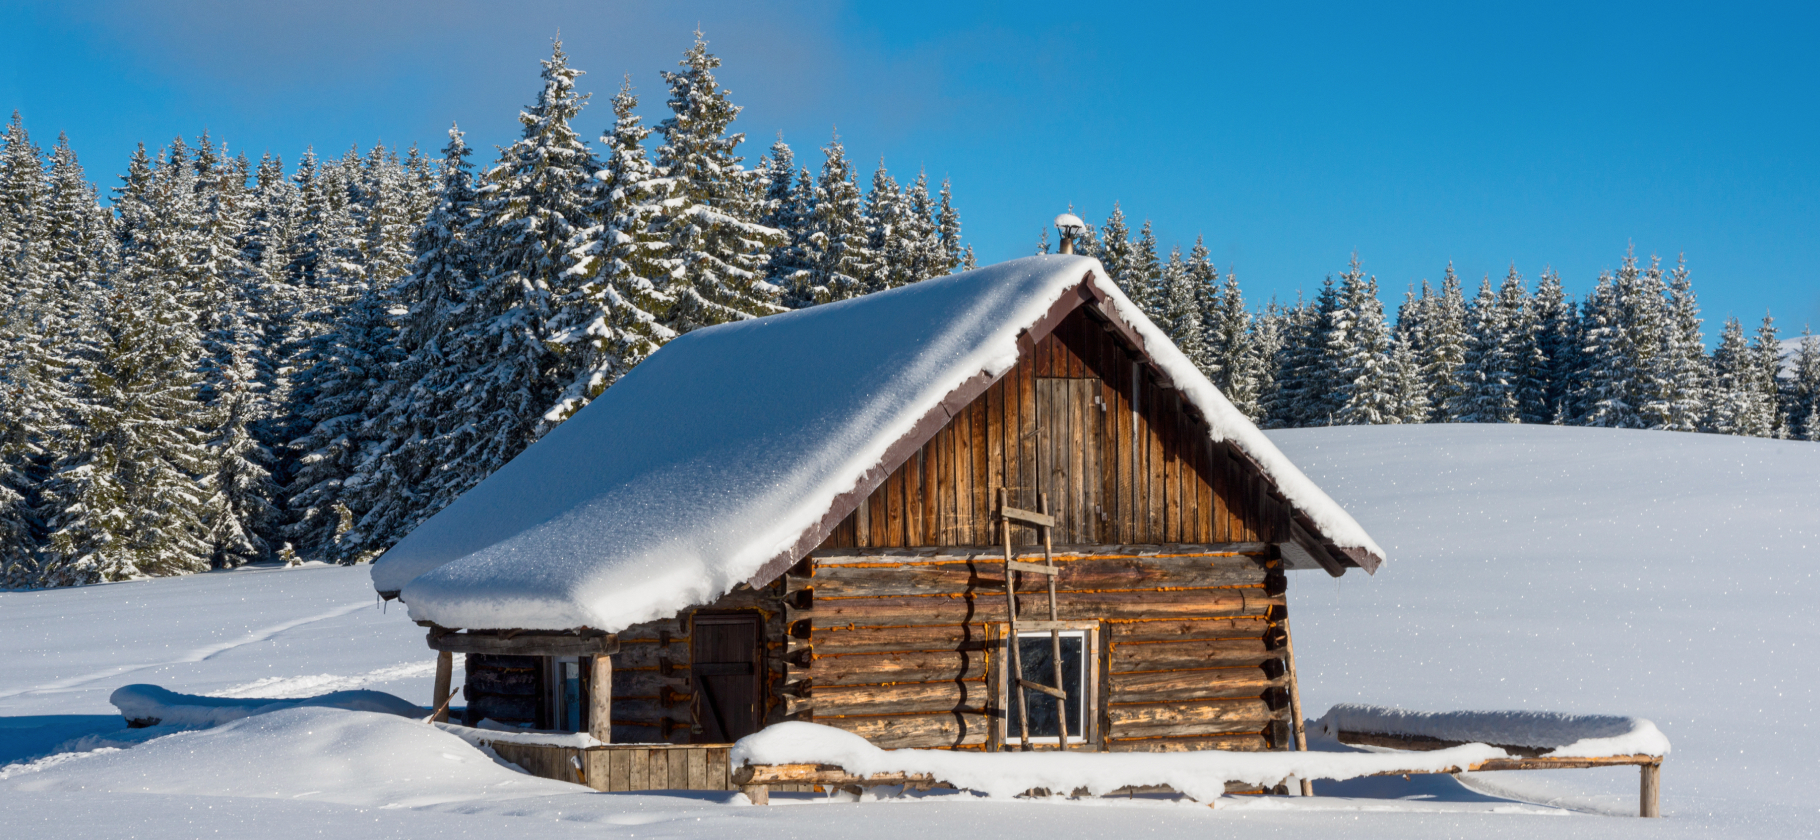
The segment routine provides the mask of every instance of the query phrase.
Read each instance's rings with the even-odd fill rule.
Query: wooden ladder
[[[1058,749],[1066,751],[1068,747],[1066,693],[1063,687],[1063,671],[1057,603],[1057,578],[1060,572],[1053,562],[1051,533],[1055,520],[1047,511],[1046,494],[1038,494],[1038,511],[1034,512],[1010,507],[1006,488],[998,489],[998,517],[1004,546],[1005,582],[1008,609],[1010,664],[1020,716],[1021,750],[1031,751],[1026,689],[1040,692],[1056,699],[1058,725]],[[1047,580],[1049,619],[1047,624],[1051,634],[1054,685],[1043,685],[1023,678],[1016,592],[1017,573],[1040,574]],[[1042,539],[1044,562],[1040,565],[1015,559],[1011,533],[1013,524],[1036,528]]]

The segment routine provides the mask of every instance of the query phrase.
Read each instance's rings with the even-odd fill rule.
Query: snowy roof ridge
[[[372,578],[379,592],[401,591],[413,618],[455,628],[617,630],[716,599],[740,583],[764,584],[809,552],[908,455],[1015,364],[1022,350],[1080,305],[1094,301],[1204,416],[1216,440],[1230,440],[1270,479],[1319,535],[1371,569],[1384,554],[1356,522],[1294,466],[1106,277],[1097,259],[1058,255],[1025,258],[828,305],[699,330],[674,339],[580,412],[402,540],[375,563]]]

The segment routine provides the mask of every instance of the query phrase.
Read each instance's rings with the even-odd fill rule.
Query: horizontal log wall
[[[830,548],[994,545],[999,539],[992,513],[996,488],[1009,488],[1014,506],[1035,509],[1038,489],[1046,491],[1057,518],[1056,544],[1277,542],[1287,533],[1287,504],[1267,486],[1247,457],[1227,443],[1212,441],[1207,425],[1172,388],[1166,388],[1084,307],[1023,356],[1017,365],[893,471],[880,487],[836,528],[825,545]],[[1013,541],[1033,545],[1032,531],[1018,528]]]
[[[1163,751],[1194,749],[1258,750],[1284,747],[1288,719],[1282,630],[1285,581],[1273,546],[1259,543],[1077,547],[1057,553],[1059,618],[1100,622],[1104,660],[1098,692],[1103,749]],[[1002,553],[987,549],[820,549],[813,556],[807,597],[792,597],[786,608],[797,656],[787,668],[806,687],[814,721],[857,733],[884,747],[991,748],[997,708],[995,627],[1005,620]],[[1040,580],[1030,574],[1020,578],[1020,616],[1047,618],[1047,597]]]
[[[766,725],[792,719],[805,719],[798,711],[803,692],[788,673],[787,660],[791,652],[785,603],[807,574],[807,565],[760,589],[743,587],[709,604],[684,611],[672,618],[632,626],[619,634],[619,651],[613,655],[612,742],[686,744],[701,740],[699,714],[690,673],[692,618],[699,611],[753,610],[763,617]]]

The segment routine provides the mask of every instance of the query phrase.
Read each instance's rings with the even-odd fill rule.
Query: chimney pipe
[[[1053,221],[1060,234],[1060,244],[1058,253],[1066,255],[1075,253],[1075,238],[1086,231],[1085,222],[1071,213],[1063,213]]]

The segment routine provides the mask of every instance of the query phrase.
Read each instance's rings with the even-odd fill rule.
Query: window
[[[586,731],[588,723],[584,711],[587,705],[588,695],[584,675],[588,669],[584,668],[584,663],[590,658],[578,657],[550,657],[548,670],[549,690],[547,695],[550,699],[547,714],[553,730],[569,732]]]
[[[1001,743],[1022,744],[1021,709],[1028,708],[1030,744],[1056,744],[1060,733],[1059,721],[1065,708],[1069,744],[1083,744],[1097,741],[1098,630],[1095,622],[1057,622],[1061,652],[1061,687],[1067,696],[1065,702],[1038,690],[1018,687],[1009,677],[1011,658],[1008,644],[1000,642],[999,695],[1004,714]],[[1042,628],[1029,630],[1020,625],[1018,643],[1024,681],[1047,686],[1056,684],[1051,622],[1029,622]],[[1009,625],[1001,625],[1001,634],[1009,635]],[[1016,691],[1022,691],[1025,702],[1020,705]]]

